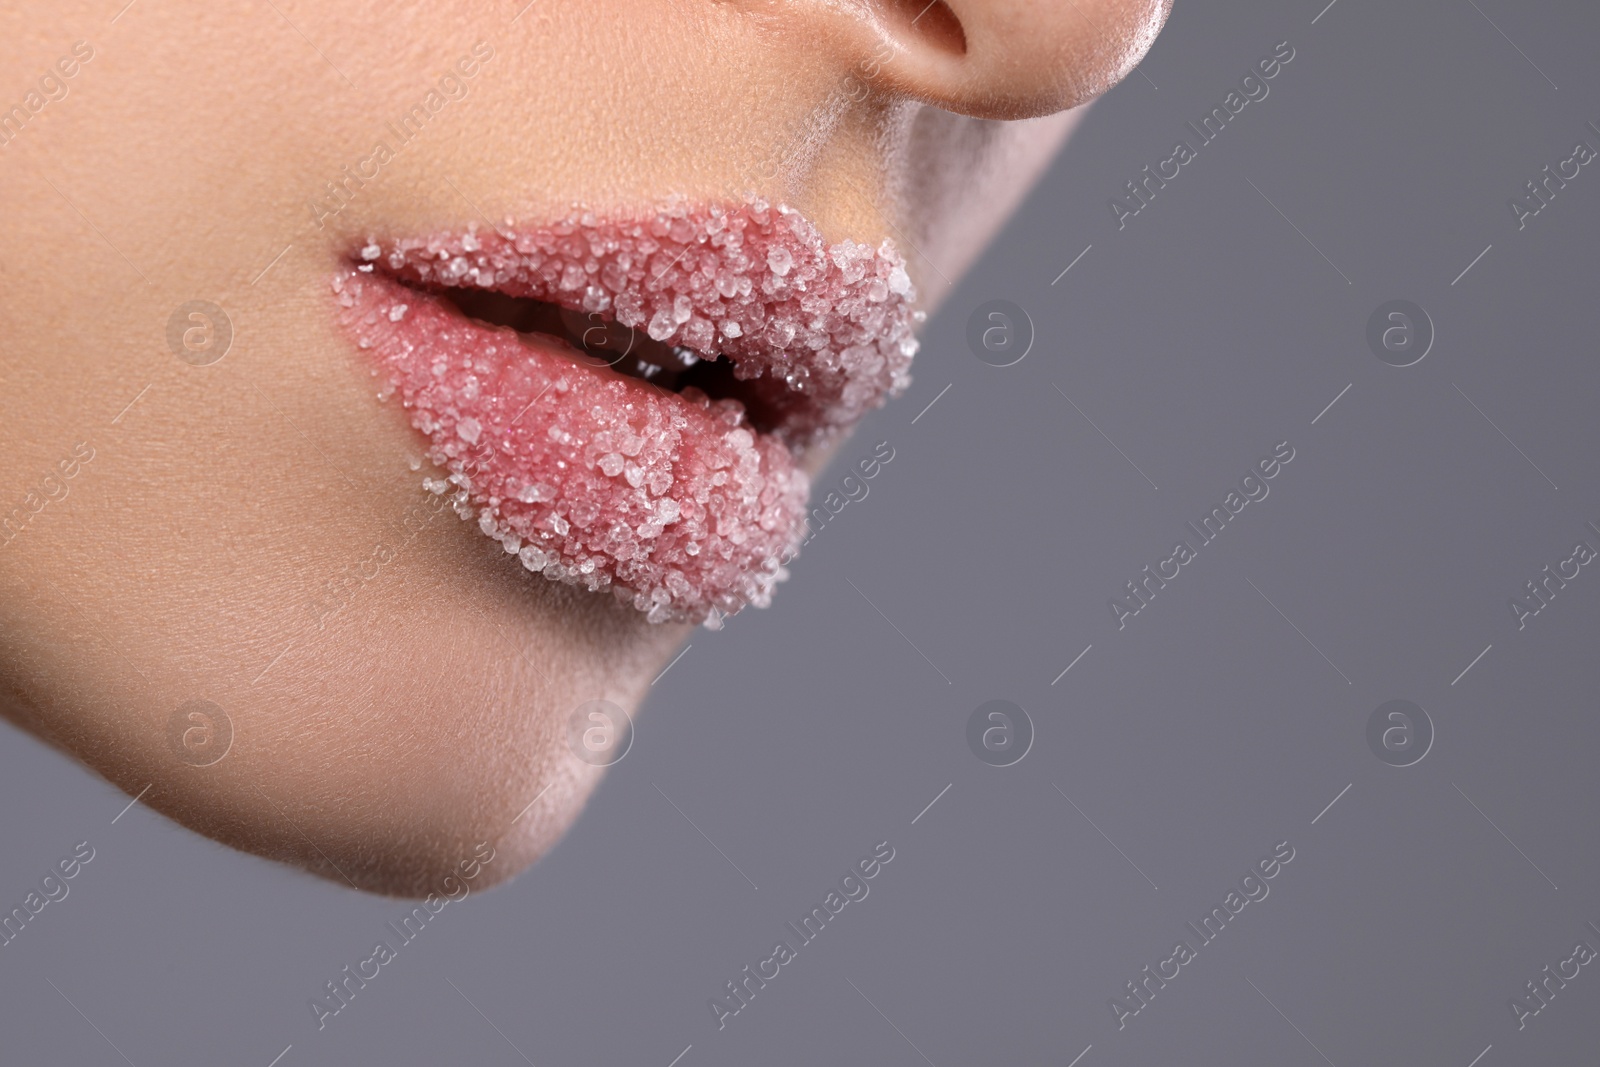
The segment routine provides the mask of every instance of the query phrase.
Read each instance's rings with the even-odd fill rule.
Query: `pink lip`
[[[587,214],[533,230],[516,227],[366,243],[333,279],[341,323],[394,387],[416,427],[430,438],[429,458],[450,475],[428,487],[453,494],[458,511],[545,577],[612,593],[656,622],[683,620],[712,624],[747,605],[766,606],[804,530],[808,479],[796,461],[807,450],[844,430],[907,384],[918,312],[902,260],[888,242],[877,249],[847,241],[829,247],[798,212],[753,201],[745,205],[694,207],[677,201],[646,217],[604,221]],[[475,287],[615,320],[658,341],[729,361],[739,394],[759,410],[767,432],[756,430],[740,398],[709,399],[695,388],[676,393],[585,359],[562,341],[468,319],[439,294]]]

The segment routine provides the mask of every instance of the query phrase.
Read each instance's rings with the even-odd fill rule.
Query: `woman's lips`
[[[747,605],[765,606],[803,534],[808,480],[796,461],[805,450],[844,430],[906,385],[920,318],[902,259],[887,241],[877,249],[847,241],[828,247],[812,224],[791,209],[754,202],[732,207],[671,204],[649,217],[617,221],[582,214],[555,225],[393,240],[369,240],[333,279],[341,323],[376,363],[431,444],[428,457],[450,474],[428,487],[453,494],[458,511],[545,577],[613,593],[655,621],[686,620],[712,624]],[[546,304],[593,323],[580,342],[597,360],[561,338],[480,322],[459,310],[484,304],[472,291],[528,302],[530,321],[545,321]],[[641,350],[677,351],[676,361],[630,362],[633,374],[612,369],[631,329],[642,331]],[[671,362],[676,392],[645,378],[659,362]]]

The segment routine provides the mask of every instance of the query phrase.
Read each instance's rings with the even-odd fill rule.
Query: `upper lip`
[[[644,370],[674,389],[691,386],[741,404],[753,429],[773,434],[797,452],[844,429],[909,383],[908,368],[917,346],[912,330],[924,313],[913,310],[914,293],[902,259],[887,240],[878,249],[846,240],[828,246],[808,220],[792,209],[753,200],[744,204],[699,206],[676,200],[654,216],[617,222],[585,214],[551,226],[520,228],[514,224],[430,237],[366,240],[352,257],[361,268],[384,273],[403,285],[446,297],[475,318],[561,336],[582,356],[581,349],[624,372]],[[513,307],[510,300],[533,301],[567,311],[563,321]],[[655,375],[648,364],[669,363],[676,368],[671,375]],[[500,308],[466,293],[496,293]],[[662,359],[676,348],[680,361]]]

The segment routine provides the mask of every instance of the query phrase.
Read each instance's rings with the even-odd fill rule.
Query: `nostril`
[[[967,48],[966,36],[959,18],[944,0],[882,0],[886,15],[896,29],[906,36],[953,55],[965,55]]]

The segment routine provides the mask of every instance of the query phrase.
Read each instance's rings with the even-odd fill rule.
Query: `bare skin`
[[[0,512],[22,509],[0,545],[0,709],[177,822],[225,843],[373,892],[432,893],[485,840],[497,850],[475,884],[503,880],[534,861],[574,820],[602,771],[571,756],[565,717],[593,697],[631,709],[686,635],[603,598],[531,577],[449,510],[430,509],[410,461],[423,445],[333,326],[327,281],[337,262],[368,233],[428,233],[490,218],[553,219],[573,206],[633,210],[675,194],[722,201],[752,191],[805,212],[830,240],[898,243],[931,310],[1005,220],[1077,119],[1074,108],[1111,86],[1141,58],[1167,14],[1166,0],[953,0],[933,5],[852,0],[638,0],[473,4],[288,3],[242,8],[192,3],[20,3],[0,13],[0,107],[22,106],[0,153],[0,402],[6,445]],[[385,132],[481,42],[493,51],[394,159],[342,200],[328,195]],[[168,320],[191,299],[219,304],[232,324],[232,346],[217,363],[191,366],[168,347]],[[193,700],[214,702],[232,724],[231,746],[219,761],[198,767],[168,740],[174,713]]]

